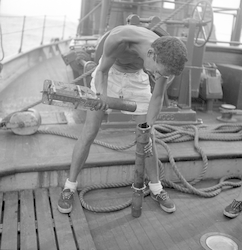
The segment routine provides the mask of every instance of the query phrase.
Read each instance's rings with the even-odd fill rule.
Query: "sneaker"
[[[170,213],[174,212],[176,209],[175,205],[171,199],[169,197],[166,191],[164,190],[163,190],[159,193],[161,194],[154,195],[151,191],[150,194],[152,199],[159,202],[160,206],[165,212]]]
[[[237,201],[234,199],[232,203],[225,208],[223,212],[224,215],[230,218],[234,218],[238,216],[242,210],[242,201]]]
[[[74,199],[73,194],[74,196],[74,192],[73,192],[69,189],[64,189],[62,192],[60,197],[58,201],[58,207],[57,205],[59,212],[64,213],[69,213],[71,212]]]

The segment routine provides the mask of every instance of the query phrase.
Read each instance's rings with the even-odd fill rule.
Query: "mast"
[[[87,17],[80,25],[79,30],[80,34],[78,35],[92,35],[92,22],[90,18],[91,17]],[[82,0],[81,3],[80,19],[79,21],[89,13],[92,8],[93,4],[93,1],[91,0]]]
[[[109,0],[102,0],[101,14],[100,21],[99,34],[102,35],[104,34],[106,29],[107,23],[107,19],[110,6],[111,1]]]

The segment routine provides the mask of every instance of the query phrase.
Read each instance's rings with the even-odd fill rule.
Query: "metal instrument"
[[[84,110],[89,109],[94,109],[97,104],[104,102],[107,104],[110,109],[122,110],[132,112],[136,110],[137,106],[135,102],[122,99],[109,97],[103,98],[102,96],[98,97],[90,88],[78,85],[62,83],[57,81],[49,80],[45,80],[43,87],[42,99],[42,103],[50,105],[54,105],[63,107],[67,107]]]

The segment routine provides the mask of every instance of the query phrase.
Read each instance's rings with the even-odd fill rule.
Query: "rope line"
[[[163,146],[167,152],[169,161],[172,169],[180,181],[179,184],[173,182],[165,179],[165,174],[163,165],[160,160],[158,160],[159,168],[159,178],[164,188],[165,187],[172,188],[185,193],[196,195],[207,198],[213,197],[219,194],[225,186],[233,188],[238,187],[242,185],[242,176],[238,175],[231,175],[221,178],[218,184],[214,186],[206,188],[198,189],[193,186],[202,180],[208,168],[208,160],[206,155],[203,150],[199,145],[199,140],[234,141],[242,140],[242,124],[226,124],[218,125],[211,129],[209,127],[202,125],[198,126],[188,125],[182,127],[178,127],[165,124],[160,125],[155,125],[155,142]],[[195,149],[200,156],[203,162],[203,167],[199,175],[193,180],[188,182],[182,175],[177,167],[171,150],[167,143],[182,142],[186,141],[193,141]],[[88,204],[84,199],[84,195],[91,190],[124,187],[132,185],[132,182],[123,182],[119,183],[100,184],[87,187],[80,191],[79,196],[82,206],[88,210],[95,212],[111,212],[123,209],[131,205],[132,200],[130,199],[126,202],[120,205],[105,207],[94,207]],[[94,143],[113,150],[125,150],[132,147],[137,143],[134,141],[125,146],[117,146],[97,140],[94,140]],[[70,134],[57,131],[43,130],[39,129],[38,133],[58,135],[78,140],[78,137]],[[226,181],[230,179],[240,179],[241,181],[235,182]],[[148,189],[144,192],[144,196],[150,195]]]
[[[80,80],[90,75],[96,68],[95,66],[94,68],[88,71],[80,76],[76,78],[72,81],[71,80],[70,84],[74,84],[78,82]]]

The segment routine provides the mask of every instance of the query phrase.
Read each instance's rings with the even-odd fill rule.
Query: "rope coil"
[[[193,186],[203,179],[208,167],[208,160],[206,155],[203,150],[199,145],[199,140],[208,140],[235,141],[242,140],[242,124],[225,124],[219,125],[211,129],[203,125],[199,126],[190,125],[179,127],[163,124],[161,125],[154,125],[155,131],[155,142],[163,146],[167,152],[170,164],[172,169],[179,179],[180,180],[180,184],[165,179],[165,173],[163,165],[160,160],[158,161],[159,167],[159,179],[164,187],[172,188],[185,193],[197,195],[206,198],[210,198],[219,194],[225,186],[233,188],[242,186],[242,176],[240,175],[231,175],[221,178],[218,184],[209,188],[198,189]],[[178,142],[191,141],[192,139],[194,143],[194,147],[203,160],[203,167],[199,175],[193,180],[189,182],[184,178],[177,167],[171,150],[167,143],[174,142]],[[121,210],[131,205],[132,200],[131,199],[123,204],[116,206],[104,207],[93,207],[86,203],[84,199],[84,195],[91,190],[113,188],[129,186],[133,184],[133,182],[121,182],[123,183],[100,184],[83,188],[79,194],[80,199],[82,206],[88,210],[95,212],[109,212]],[[134,141],[125,146],[120,147],[96,140],[95,139],[94,143],[108,148],[114,150],[124,150],[132,147],[137,143]],[[39,129],[37,133],[44,133],[63,136],[75,139],[79,137],[56,131],[43,130]],[[241,180],[237,182],[229,182],[228,179],[237,179]],[[145,196],[149,195],[149,190],[145,190],[144,195]]]

